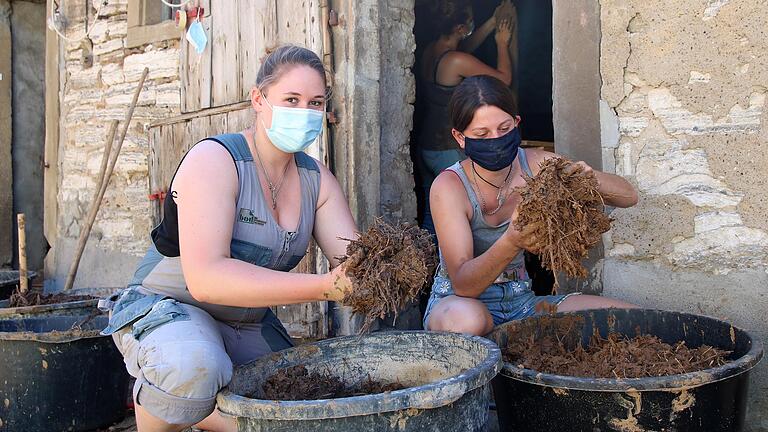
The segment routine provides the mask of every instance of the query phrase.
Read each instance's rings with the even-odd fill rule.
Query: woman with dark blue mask
[[[424,318],[424,327],[429,330],[449,331],[481,335],[488,333],[497,325],[512,320],[525,318],[534,314],[538,303],[545,302],[556,305],[561,312],[609,307],[626,308],[634,305],[605,297],[586,295],[562,295],[536,296],[531,289],[531,282],[525,270],[523,253],[532,240],[526,230],[516,231],[513,222],[520,196],[512,191],[525,184],[524,175],[535,176],[542,161],[558,155],[541,150],[521,149],[519,126],[521,120],[517,113],[513,94],[504,83],[490,76],[477,76],[466,79],[456,88],[449,104],[453,138],[466,153],[467,159],[451,166],[436,178],[430,193],[430,205],[439,244],[440,263]],[[637,203],[637,195],[633,186],[623,178],[594,170],[582,161],[572,164],[573,172],[594,173],[599,183],[599,190],[607,206],[630,207]]]

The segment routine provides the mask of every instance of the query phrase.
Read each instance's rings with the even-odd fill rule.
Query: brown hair
[[[518,115],[517,104],[513,93],[508,86],[496,78],[484,75],[465,78],[455,89],[449,102],[448,108],[453,128],[461,132],[465,130],[472,121],[477,110],[484,106],[494,106],[513,116]]]
[[[312,51],[306,48],[293,45],[284,45],[276,48],[267,50],[267,55],[263,58],[262,63],[258,71],[255,84],[262,92],[266,92],[267,88],[281,77],[287,71],[296,66],[303,65],[311,68],[320,74],[326,87],[326,96],[330,95],[330,88],[328,85],[328,75],[320,58]]]
[[[472,8],[470,0],[438,0],[433,5],[433,14],[438,20],[436,24],[437,28],[441,35],[447,36],[452,34],[456,26],[461,25],[466,25],[472,15]]]

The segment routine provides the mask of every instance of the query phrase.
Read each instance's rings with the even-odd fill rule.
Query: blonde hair
[[[293,67],[301,65],[307,66],[319,73],[326,88],[326,97],[330,96],[330,87],[328,84],[328,74],[320,58],[313,51],[299,46],[291,45],[285,45],[272,49],[268,49],[257,74],[255,86],[261,91],[264,92],[285,73]]]

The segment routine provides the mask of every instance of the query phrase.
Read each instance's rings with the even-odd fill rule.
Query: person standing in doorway
[[[235,420],[220,415],[216,409],[216,393],[231,380],[233,365],[241,365],[269,353],[291,347],[291,339],[270,306],[327,300],[340,300],[352,286],[337,258],[345,254],[348,239],[356,237],[357,228],[339,183],[326,167],[303,152],[321,133],[328,94],[325,68],[315,52],[296,46],[283,46],[268,54],[258,72],[249,100],[255,112],[254,125],[245,131],[203,138],[186,154],[172,180],[162,222],[151,232],[152,242],[128,287],[101,306],[111,311],[109,325],[102,333],[112,335],[130,374],[136,378],[133,395],[139,432],[177,432],[195,424],[201,429],[219,432],[237,431]],[[313,237],[335,270],[323,275],[290,273],[304,256]]]

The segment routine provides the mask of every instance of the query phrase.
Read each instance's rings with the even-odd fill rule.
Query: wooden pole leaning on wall
[[[25,214],[23,213],[17,214],[18,238],[18,248],[20,292],[25,294],[28,290],[28,273],[27,264],[26,245]]]
[[[97,189],[86,219],[81,229],[74,257],[68,273],[64,288],[65,292],[72,288],[83,253],[91,230],[94,223],[104,195],[109,183],[123,143],[142,89],[146,78],[149,72],[149,68],[145,68],[134,92],[131,104],[126,114],[122,129],[117,143],[113,145],[117,124],[116,120],[112,122],[105,147],[104,153],[101,166],[99,189]],[[108,163],[106,163],[108,154]]]

